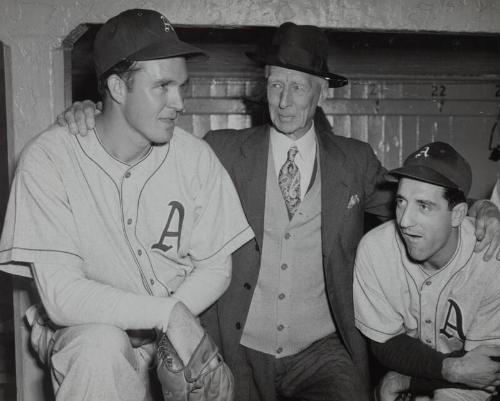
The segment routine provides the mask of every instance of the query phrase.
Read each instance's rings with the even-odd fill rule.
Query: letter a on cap
[[[165,29],[165,32],[169,32],[169,31],[173,30],[173,27],[168,20],[164,15],[161,15],[161,20],[163,21]]]
[[[424,156],[426,159],[428,156],[429,147],[427,145],[426,147],[419,151],[414,157],[417,158],[421,156]]]

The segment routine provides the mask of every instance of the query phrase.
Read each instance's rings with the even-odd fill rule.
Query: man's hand
[[[389,371],[384,377],[378,387],[376,397],[376,401],[393,401],[405,399],[406,395],[403,394],[408,390],[410,383],[410,377],[398,373],[393,371]]]
[[[454,383],[461,383],[473,388],[477,388],[490,392],[495,392],[495,387],[500,385],[500,362],[493,361],[490,357],[500,357],[500,346],[490,346],[482,345],[467,353],[463,356],[458,358],[446,358],[443,362],[442,373],[445,380]]]
[[[474,251],[479,252],[489,246],[483,257],[486,262],[493,256],[495,251],[497,251],[496,258],[500,261],[500,212],[496,205],[487,200],[479,200],[474,203],[470,210],[469,214],[476,218],[476,228],[475,232],[477,241]]]
[[[61,126],[67,126],[73,135],[79,135],[83,136],[87,135],[87,132],[95,127],[95,117],[102,109],[102,102],[95,103],[89,100],[85,100],[82,102],[76,102],[66,110],[57,116],[57,123]]]

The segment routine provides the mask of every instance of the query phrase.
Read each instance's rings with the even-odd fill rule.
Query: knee
[[[56,355],[71,355],[72,360],[81,362],[88,361],[93,366],[103,366],[111,363],[118,358],[126,357],[132,364],[133,350],[126,332],[116,327],[108,325],[94,324],[96,325],[83,325],[66,328],[57,333],[55,339],[54,350],[52,354],[53,360]]]

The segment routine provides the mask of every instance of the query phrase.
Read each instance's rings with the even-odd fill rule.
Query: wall
[[[8,99],[9,113],[12,118],[9,122],[9,145],[10,167],[13,168],[15,158],[29,138],[52,122],[64,106],[62,40],[81,22],[101,22],[122,10],[134,7],[148,7],[164,12],[174,24],[225,25],[276,25],[286,20],[292,20],[299,23],[309,23],[337,28],[368,29],[482,32],[500,32],[500,4],[494,0],[290,0],[119,0],[48,0],[40,1],[0,0],[0,39],[9,48],[12,79],[12,92]]]

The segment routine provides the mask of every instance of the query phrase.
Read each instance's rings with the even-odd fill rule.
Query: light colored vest
[[[316,341],[335,331],[335,327],[330,313],[325,290],[322,260],[321,225],[321,184],[319,167],[313,183],[300,205],[294,217],[289,221],[285,204],[278,183],[271,149],[268,159],[262,256],[259,275],[241,340],[241,345],[266,353],[274,355],[278,358],[298,353]]]

